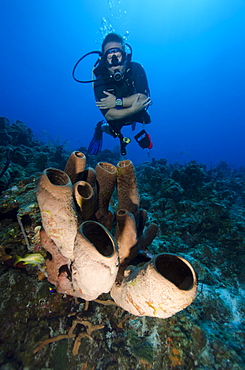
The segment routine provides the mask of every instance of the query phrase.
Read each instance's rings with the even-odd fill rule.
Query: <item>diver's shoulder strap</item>
[[[134,95],[132,94],[136,93],[135,84],[133,78],[132,67],[133,69],[133,63],[132,61],[128,61],[126,67],[126,82],[128,87],[130,91],[129,90],[129,95]]]

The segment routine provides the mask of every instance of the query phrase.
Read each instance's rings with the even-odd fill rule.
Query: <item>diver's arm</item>
[[[144,94],[136,94],[135,93],[133,102],[131,106],[126,108],[119,109],[113,108],[110,109],[106,112],[105,117],[108,121],[116,120],[126,118],[131,116],[146,108],[151,102],[150,98],[146,96],[146,99],[142,99],[140,96]]]
[[[128,108],[126,107],[131,107],[134,101],[138,96],[140,100],[141,101],[146,100],[148,98],[145,94],[137,93],[139,94],[134,94],[128,97],[124,98],[123,99],[123,107]]]
[[[115,106],[116,96],[106,91],[103,91],[104,94],[108,96],[105,98],[103,98],[96,102],[96,106],[100,108],[101,109],[110,109],[115,108]],[[122,98],[123,100],[123,108],[127,108],[132,106],[134,101],[137,98],[141,100],[139,101],[143,101],[148,98],[147,97],[145,94],[138,93],[131,95],[132,96]]]

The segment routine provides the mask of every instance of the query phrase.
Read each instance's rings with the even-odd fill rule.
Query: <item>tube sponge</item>
[[[78,225],[74,201],[73,200],[73,190],[71,181],[68,175],[63,171],[57,169],[49,168],[44,170],[40,179],[37,190],[37,198],[41,214],[43,227],[48,235],[66,258],[73,259],[73,247]]]
[[[118,305],[127,311],[134,315],[141,316],[149,316],[161,318],[167,318],[182,310],[189,305],[195,298],[197,290],[197,277],[195,271],[188,261],[178,256],[170,254],[161,254],[156,256],[150,261],[140,268],[129,269],[124,272],[125,276],[123,280],[114,284],[111,290],[111,296]]]

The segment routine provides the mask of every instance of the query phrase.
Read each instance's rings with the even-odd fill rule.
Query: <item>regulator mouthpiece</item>
[[[115,81],[121,81],[123,77],[122,73],[118,70],[116,69],[114,72],[113,77]]]

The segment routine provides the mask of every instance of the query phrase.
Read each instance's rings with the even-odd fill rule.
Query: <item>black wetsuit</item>
[[[106,68],[102,69],[101,73],[97,75],[97,78],[94,84],[94,92],[97,102],[103,98],[108,97],[102,92],[105,91],[109,92],[114,95],[118,98],[125,98],[137,93],[145,94],[147,97],[150,94],[147,79],[146,74],[143,68],[139,63],[135,62],[128,62],[126,68],[123,78],[119,81],[115,81]],[[120,133],[120,131],[123,126],[132,124],[136,122],[145,123],[150,123],[151,121],[150,117],[145,109],[129,117],[123,119],[117,120],[108,121],[108,122],[113,133]],[[108,109],[103,109],[101,111],[105,117],[106,112],[107,114]]]

